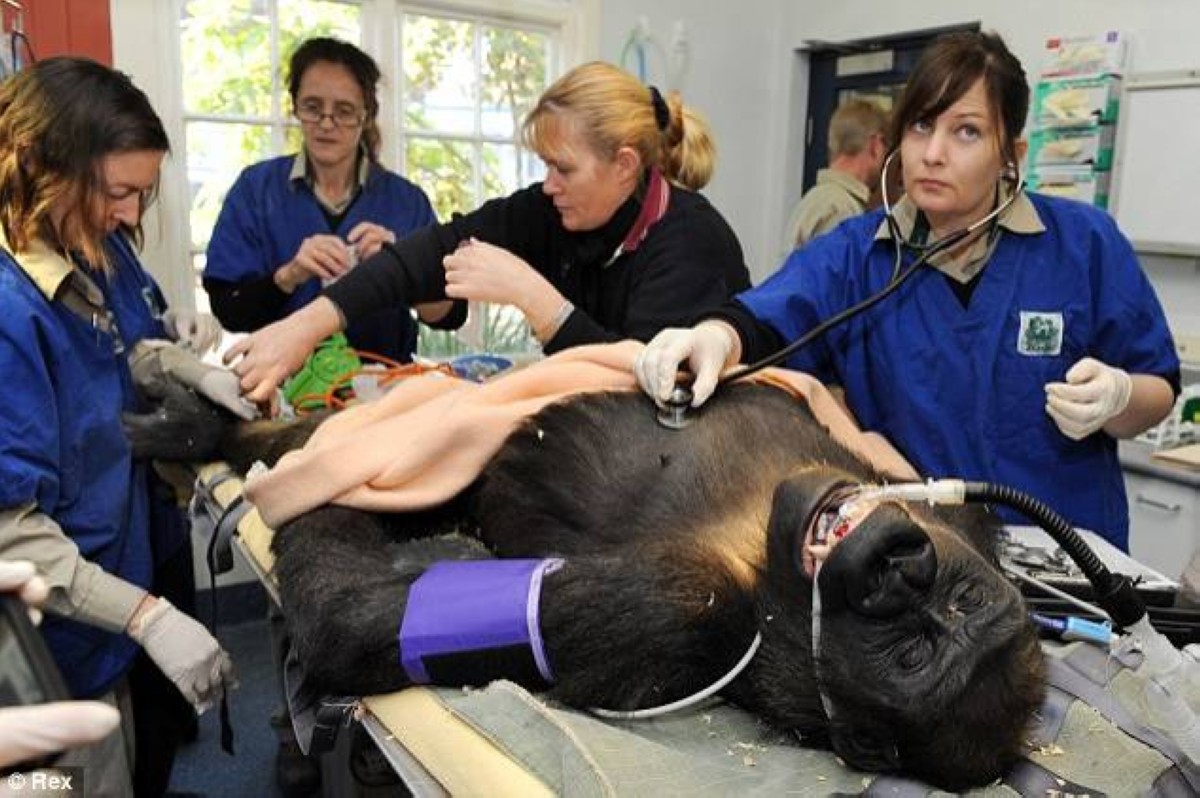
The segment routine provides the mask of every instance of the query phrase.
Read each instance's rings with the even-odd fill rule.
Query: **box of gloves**
[[[1033,131],[1029,138],[1029,162],[1033,167],[1054,166],[1087,166],[1097,171],[1107,171],[1112,167],[1115,125],[1098,125],[1093,124],[1081,127],[1063,128],[1051,127]]]
[[[1027,185],[1029,189],[1043,194],[1076,200],[1107,209],[1109,196],[1110,172],[1095,172],[1089,166],[1034,166],[1027,175]]]
[[[1088,126],[1114,123],[1118,114],[1122,82],[1120,77],[1112,75],[1102,75],[1088,78],[1067,78],[1040,81],[1035,88],[1033,106],[1033,121],[1038,129]]]

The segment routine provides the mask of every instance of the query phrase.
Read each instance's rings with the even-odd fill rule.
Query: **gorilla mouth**
[[[876,497],[863,496],[864,486],[843,483],[834,487],[819,501],[804,526],[805,532],[802,545],[801,558],[805,574],[809,579],[813,579],[839,542],[853,532],[882,501]]]

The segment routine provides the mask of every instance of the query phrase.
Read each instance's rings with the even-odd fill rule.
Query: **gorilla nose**
[[[884,506],[877,509],[837,546],[821,571],[819,580],[822,602],[826,612],[844,608],[869,617],[886,618],[897,616],[912,606],[935,582],[937,571],[936,553],[928,535],[903,512],[894,506]]]

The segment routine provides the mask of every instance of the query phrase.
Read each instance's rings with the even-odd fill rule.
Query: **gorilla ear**
[[[898,770],[901,765],[897,743],[882,724],[853,724],[835,721],[831,723],[829,731],[830,739],[834,751],[853,767],[870,772],[888,772]]]

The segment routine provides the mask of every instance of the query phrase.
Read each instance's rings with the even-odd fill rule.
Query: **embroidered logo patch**
[[[1023,355],[1038,356],[1055,356],[1061,353],[1064,328],[1062,313],[1020,312],[1020,327],[1018,343],[1018,352]]]

